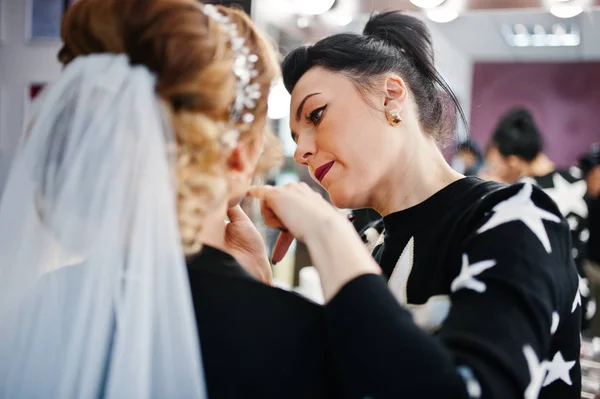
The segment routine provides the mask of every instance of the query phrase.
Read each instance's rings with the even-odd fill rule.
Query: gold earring
[[[386,117],[389,124],[394,127],[397,126],[403,121],[398,110],[393,110],[386,112]]]

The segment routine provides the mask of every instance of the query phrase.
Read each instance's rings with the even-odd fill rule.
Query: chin
[[[229,189],[227,203],[228,208],[234,207],[240,204],[246,196],[247,192],[251,186],[249,178],[247,184],[241,184],[234,186],[229,185]]]
[[[331,203],[336,207],[340,209],[358,209],[368,207],[366,204],[359,200],[359,196],[354,193],[351,193],[346,190],[342,189],[337,189],[332,186],[331,190],[327,190],[330,198]]]

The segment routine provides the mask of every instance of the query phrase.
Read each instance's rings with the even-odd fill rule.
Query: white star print
[[[389,288],[393,292],[400,303],[406,306],[407,302],[407,287],[408,279],[414,263],[414,237],[411,237],[404,249],[395,266],[388,283]]]
[[[578,273],[578,287],[580,294],[584,296],[584,297],[588,297],[590,294],[589,284],[589,280],[586,278],[582,278]]]
[[[572,313],[576,310],[577,306],[581,306],[582,304],[582,300],[581,296],[584,295],[582,296],[588,297],[590,294],[590,292],[588,284],[588,279],[586,278],[582,278],[578,273],[578,287],[574,301],[572,307]],[[595,314],[595,310],[594,308],[594,312]]]
[[[587,190],[587,186],[585,180],[580,180],[570,183],[559,173],[554,173],[552,177],[553,181],[554,187],[545,189],[544,190],[555,202],[558,206],[560,211],[563,216],[568,216],[571,212],[584,218],[588,216],[588,209],[584,197]]]
[[[383,244],[385,239],[385,234],[383,231],[379,236],[375,244],[375,248],[376,247]]]
[[[527,183],[532,184],[538,186],[538,183],[534,178],[530,177],[524,177],[519,180],[520,183]]]
[[[569,168],[569,173],[576,178],[582,178],[583,176],[582,170],[577,167],[573,166]]]
[[[572,307],[572,313],[575,312],[576,308],[582,304],[581,299],[581,297],[579,289],[578,288]]]
[[[412,315],[414,323],[424,330],[430,333],[436,332],[440,328],[450,312],[451,304],[449,297],[445,295],[436,295],[429,298],[425,304],[407,304],[405,305]]]
[[[379,233],[376,228],[371,227],[366,230],[363,234],[365,237],[367,242],[366,243],[367,247],[369,251],[373,252],[375,248],[379,245],[383,243],[384,234],[383,233]]]
[[[544,361],[540,362],[534,350],[530,345],[523,346],[523,353],[526,359],[528,366],[530,378],[530,383],[526,389],[524,395],[524,399],[538,399],[540,391],[546,375],[546,362]]]
[[[560,222],[560,218],[555,215],[536,206],[531,199],[531,195],[533,189],[531,184],[525,184],[521,190],[514,196],[498,204],[493,208],[494,214],[477,232],[482,233],[508,222],[521,220],[538,238],[548,253],[551,253],[551,245],[542,220],[547,220],[558,223]]]
[[[570,377],[570,371],[575,365],[576,361],[572,361],[566,362],[565,361],[561,353],[557,352],[551,362],[545,362],[548,373],[544,381],[543,386],[545,387],[556,381],[560,379],[569,385],[573,385]]]
[[[448,295],[438,295],[430,297],[425,304],[409,304],[407,296],[407,283],[414,264],[414,237],[411,237],[394,268],[388,284],[390,289],[400,304],[406,307],[411,313],[413,317],[413,322],[426,331],[431,332],[435,332],[443,324],[449,313],[451,305]]]
[[[553,312],[552,315],[552,319],[551,332],[552,336],[557,330],[559,325],[560,319],[560,317],[558,313],[557,312]]]
[[[460,274],[455,278],[451,284],[451,291],[455,292],[461,289],[470,289],[480,293],[486,292],[486,284],[477,280],[474,278],[484,271],[496,265],[496,260],[489,260],[483,261],[470,265],[467,254],[463,254],[462,259],[462,264]]]
[[[570,230],[577,230],[579,223],[578,219],[572,215],[568,217],[566,217],[566,219],[569,225]]]
[[[463,379],[467,388],[467,390],[470,399],[479,399],[481,396],[482,390],[480,385],[478,381],[475,377],[470,367],[466,366],[458,366],[457,370],[459,374]]]
[[[593,298],[589,300],[586,307],[586,315],[585,313],[586,320],[591,320],[595,314],[596,312],[596,305],[595,298],[594,300]]]
[[[587,243],[587,242],[589,239],[589,230],[587,229],[583,229],[580,234],[580,239],[583,243]]]

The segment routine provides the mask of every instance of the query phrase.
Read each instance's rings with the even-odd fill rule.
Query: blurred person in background
[[[530,112],[526,109],[518,108],[509,111],[503,115],[495,129],[486,153],[486,162],[501,180],[508,183],[514,183],[525,177],[548,175],[555,171],[555,165],[543,151],[543,139]]]
[[[486,149],[482,165],[478,172],[476,176],[484,180],[510,184],[510,182],[504,180],[504,179],[496,169],[500,164],[497,159],[499,155],[496,149],[492,145],[488,145]]]
[[[455,133],[445,121],[460,108],[457,98],[435,69],[430,35],[425,25],[416,18],[395,11],[372,16],[362,34],[342,33],[290,52],[283,62],[284,82],[292,97],[290,127],[297,145],[294,160],[308,169],[313,179],[326,189],[334,206],[344,209],[372,208],[383,216],[384,229],[371,254],[347,219],[304,183],[278,187],[253,187],[250,194],[261,199],[266,224],[284,229],[280,239],[304,241],[319,272],[325,299],[325,321],[337,379],[348,398],[532,398],[573,399],[581,397],[580,332],[581,311],[578,278],[571,254],[569,227],[553,200],[531,182],[508,186],[462,175],[451,168],[439,148]],[[444,98],[452,98],[454,107],[445,115]]]
[[[45,89],[36,101],[24,139],[13,164],[0,207],[0,398],[336,398],[326,361],[326,342],[321,307],[299,296],[270,286],[270,266],[262,238],[238,205],[256,174],[279,159],[277,140],[265,132],[269,88],[281,72],[273,48],[244,13],[238,10],[204,5],[193,0],[80,0],[68,9],[61,28],[64,45],[58,57],[66,65],[57,81]]]
[[[454,170],[466,176],[476,176],[479,172],[483,164],[483,156],[476,143],[470,139],[459,143],[451,164]]]
[[[596,302],[590,294],[589,285],[583,265],[586,255],[588,234],[587,221],[589,212],[586,200],[586,182],[582,177],[581,171],[575,167],[559,171],[543,150],[544,145],[542,136],[533,117],[529,111],[523,108],[517,108],[509,111],[502,117],[495,129],[488,152],[487,161],[491,168],[501,180],[510,183],[521,181],[526,181],[536,185],[546,192],[557,204],[562,214],[568,221],[572,235],[572,253],[580,275],[580,287],[584,307],[582,327],[585,331],[596,311]]]

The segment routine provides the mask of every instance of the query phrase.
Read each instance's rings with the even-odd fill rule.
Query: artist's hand
[[[282,259],[294,238],[304,241],[318,229],[327,229],[333,222],[348,223],[345,217],[332,206],[320,195],[304,183],[293,183],[281,187],[265,186],[252,187],[247,195],[257,198],[261,201],[261,211],[266,224],[270,227],[282,230],[274,249],[272,259],[275,264]]]
[[[225,234],[225,249],[231,255],[240,263],[243,268],[260,281],[272,286],[272,272],[265,244],[262,237],[251,220],[238,205],[228,210],[227,215],[230,220],[226,225]]]
[[[324,294],[326,301],[330,300],[346,283],[363,274],[380,274],[381,270],[374,260],[347,217],[332,206],[321,196],[304,183],[297,183],[281,187],[263,186],[251,188],[248,195],[260,199],[262,215],[267,225],[285,231],[280,237],[275,252],[286,250],[293,237],[303,241],[307,246],[313,262],[319,273]]]

